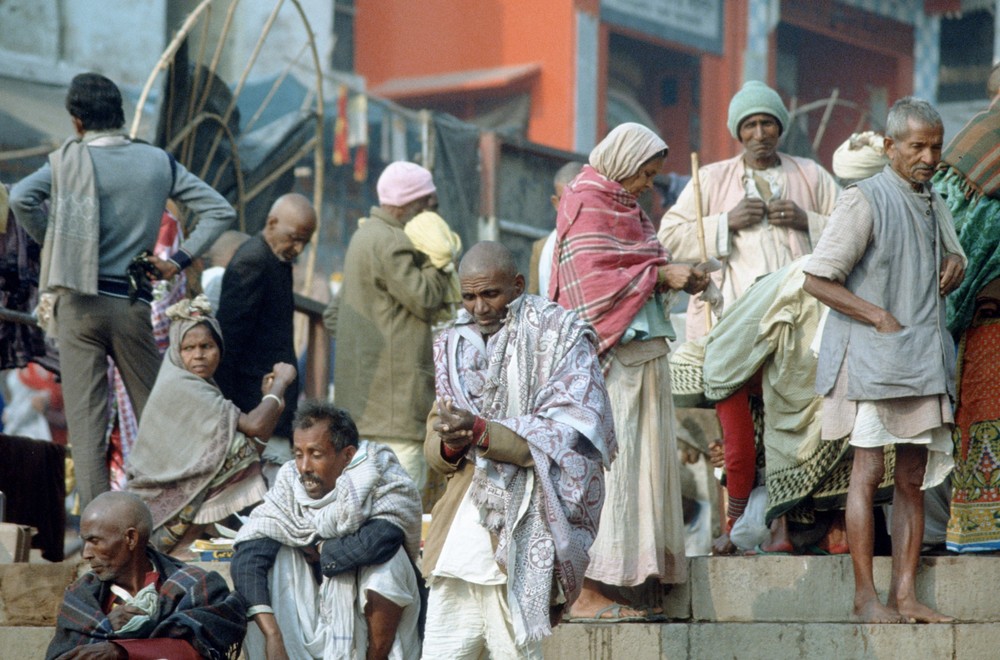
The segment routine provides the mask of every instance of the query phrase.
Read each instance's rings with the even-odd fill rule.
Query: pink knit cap
[[[403,161],[396,161],[388,165],[379,177],[377,184],[377,191],[380,205],[404,206],[410,202],[427,196],[436,192],[431,173],[423,167],[415,163]]]

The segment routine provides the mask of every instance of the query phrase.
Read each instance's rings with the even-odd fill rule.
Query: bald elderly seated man
[[[81,516],[82,555],[92,568],[67,589],[58,615],[56,633],[47,650],[46,660],[84,660],[169,658],[173,660],[235,658],[246,631],[246,608],[242,597],[230,591],[220,574],[185,564],[153,549],[148,543],[152,522],[148,508],[135,494],[124,492],[105,492],[91,501]]]

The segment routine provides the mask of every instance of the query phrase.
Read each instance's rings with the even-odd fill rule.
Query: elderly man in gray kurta
[[[850,437],[854,458],[847,502],[847,531],[855,578],[854,616],[863,623],[944,622],[953,620],[916,600],[915,579],[923,533],[923,489],[942,483],[952,468],[951,435],[955,361],[954,344],[945,331],[945,296],[962,282],[966,260],[955,234],[950,212],[929,183],[942,152],[943,128],[940,116],[929,103],[909,97],[897,101],[889,112],[885,145],[891,163],[880,173],[847,189],[841,196],[822,237],[806,266],[805,290],[832,308],[823,335],[817,374],[817,391],[825,397],[823,439]],[[896,446],[894,505],[892,520],[892,578],[886,605],[880,602],[873,583],[873,497],[884,471],[883,448],[888,445]]]
[[[403,229],[408,221],[432,205],[436,191],[430,171],[414,163],[398,161],[386,166],[377,183],[379,206],[373,207],[351,238],[345,258],[343,287],[338,311],[334,376],[336,404],[349,411],[362,438],[388,445],[422,492],[428,476],[423,451],[426,417],[434,401],[434,377],[430,326],[436,313],[443,305],[450,283],[449,275],[436,268],[423,253],[417,250]]]

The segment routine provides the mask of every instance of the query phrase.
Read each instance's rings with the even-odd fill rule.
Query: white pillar
[[[921,10],[917,15],[914,24],[914,51],[913,92],[914,96],[924,99],[933,104],[936,100],[940,68],[940,42],[941,20],[939,15],[929,16]]]
[[[582,11],[576,10],[576,65],[574,85],[574,124],[573,147],[576,152],[589,153],[596,144],[599,121],[598,93],[599,25],[598,17]]]
[[[749,0],[748,7],[748,18],[747,45],[744,55],[744,62],[743,81],[756,80],[767,82],[768,74],[769,46],[769,38],[771,33],[777,25],[780,19],[780,3],[776,0]]]

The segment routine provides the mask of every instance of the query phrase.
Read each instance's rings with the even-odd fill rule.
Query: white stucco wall
[[[284,71],[289,61],[297,56],[307,40],[307,33],[300,14],[292,2],[285,0],[249,75],[250,80],[271,77]],[[276,3],[272,0],[243,0],[234,18],[220,70],[224,78],[234,84],[242,74],[252,54],[264,26]],[[327,70],[333,47],[333,2],[329,0],[298,0],[309,21],[316,41],[321,66]],[[301,65],[293,70],[308,84],[314,71],[311,54],[307,50],[298,61]]]
[[[166,0],[4,0],[0,5],[0,74],[55,84],[65,84],[76,73],[91,70],[103,73],[123,86],[139,86],[145,80],[166,43]]]
[[[189,11],[198,5],[198,0],[173,0],[172,8],[166,0],[3,0],[0,4],[0,74],[64,86],[75,73],[90,70],[101,72],[125,87],[140,87],[145,81],[163,50]],[[220,64],[220,74],[233,84],[238,79],[250,57],[263,27],[277,1],[273,0],[242,0],[238,6]],[[306,41],[306,32],[299,13],[291,1],[286,0],[250,74],[250,79],[270,77],[282,71]],[[316,36],[321,64],[326,69],[333,47],[333,2],[329,0],[299,0]],[[219,31],[229,0],[220,0],[213,5],[212,28]],[[306,63],[299,75],[313,76],[311,55],[307,52],[301,60]],[[207,57],[211,57],[215,44],[213,39],[209,44]]]

